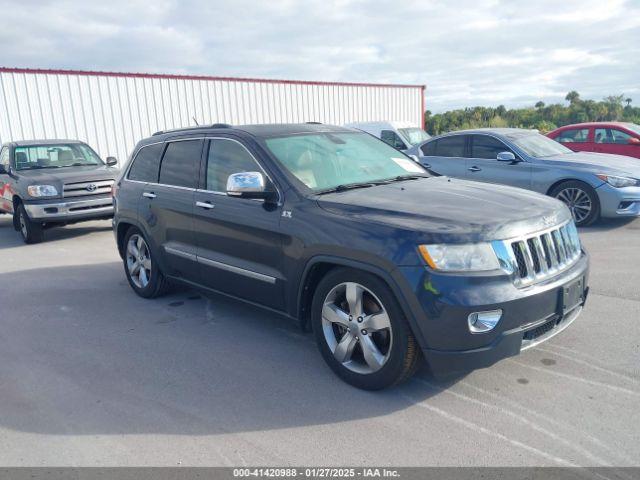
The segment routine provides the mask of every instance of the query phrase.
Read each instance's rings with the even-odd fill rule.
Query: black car
[[[366,133],[323,124],[242,126],[216,125],[159,133],[138,143],[115,188],[114,230],[129,284],[142,297],[158,297],[173,280],[220,293],[284,314],[313,329],[321,353],[331,368],[346,381],[361,388],[380,389],[411,377],[423,356],[436,376],[485,367],[551,337],[574,321],[581,311],[587,295],[588,256],[582,248],[569,209],[557,200],[524,190],[433,176],[405,155]]]
[[[48,227],[95,219],[110,218],[113,213],[111,190],[118,172],[116,159],[112,157],[107,158],[105,163],[86,143],[74,140],[32,140],[12,142],[3,145],[0,154],[0,213],[8,213],[13,215],[14,228],[21,233],[25,243],[36,243],[42,241],[44,230]]]

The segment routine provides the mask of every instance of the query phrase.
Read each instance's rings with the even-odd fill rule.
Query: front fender
[[[304,314],[305,294],[305,286],[313,267],[319,264],[325,264],[356,269],[368,272],[379,277],[387,284],[394,294],[410,326],[413,333],[421,348],[427,348],[418,324],[419,318],[425,314],[412,292],[411,287],[397,267],[381,258],[376,261],[363,261],[331,254],[317,254],[308,259],[301,274],[296,297],[296,308],[297,316],[303,329],[307,326],[308,320]]]

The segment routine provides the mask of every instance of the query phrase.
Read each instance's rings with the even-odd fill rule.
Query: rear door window
[[[163,142],[142,147],[138,152],[132,163],[128,176],[128,179],[138,181],[153,183],[157,183],[160,163],[160,156],[164,146]]]
[[[583,129],[571,129],[562,131],[556,138],[557,141],[561,143],[584,143],[588,141],[589,128]]]
[[[196,188],[198,183],[198,175],[202,150],[202,139],[195,139],[193,140],[184,140],[169,142],[167,146],[161,162],[160,170],[159,183],[166,185],[190,188]]]
[[[506,146],[502,141],[491,136],[485,135],[473,135],[472,140],[472,151],[471,158],[488,159],[496,159],[498,154],[502,152],[511,152],[511,149]]]
[[[436,150],[438,141],[436,140],[437,141],[432,141],[425,144],[421,147],[421,150],[424,156],[435,156],[436,154]]]

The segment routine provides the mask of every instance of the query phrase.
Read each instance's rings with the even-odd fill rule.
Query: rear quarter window
[[[158,182],[158,177],[160,161],[160,156],[164,146],[163,142],[142,147],[134,158],[127,178],[131,180],[154,183]]]

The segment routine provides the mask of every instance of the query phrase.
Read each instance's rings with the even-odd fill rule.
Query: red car
[[[640,158],[640,125],[622,122],[592,122],[562,126],[546,135],[574,151],[616,154]]]

